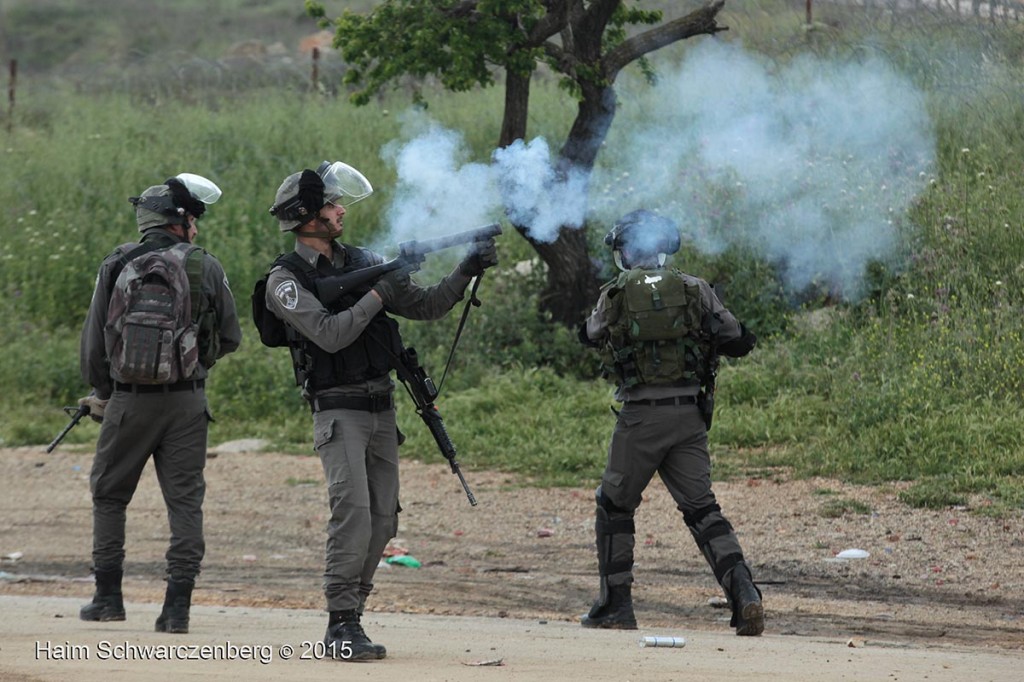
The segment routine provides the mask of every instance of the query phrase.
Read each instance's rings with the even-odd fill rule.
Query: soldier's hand
[[[412,265],[407,264],[394,270],[389,271],[379,279],[372,289],[379,297],[383,305],[387,307],[396,301],[400,294],[410,286],[410,275],[416,268]]]
[[[492,267],[498,264],[498,258],[494,239],[489,239],[478,244],[474,250],[463,259],[459,266],[459,270],[462,275],[469,277],[475,277],[481,275],[485,269]]]
[[[89,394],[91,395],[78,399],[78,406],[87,406],[89,409],[89,414],[90,418],[97,422],[102,422],[105,410],[108,400],[99,398],[93,394]]]

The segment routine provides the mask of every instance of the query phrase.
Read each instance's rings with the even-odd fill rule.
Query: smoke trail
[[[536,138],[527,145],[520,139],[503,149],[496,150],[493,155],[494,167],[508,217],[516,225],[526,226],[531,237],[542,242],[550,242],[555,240],[561,227],[577,228],[583,224],[587,205],[586,189],[587,177],[573,168],[563,177],[556,172],[551,162],[549,149],[544,138]]]
[[[684,236],[703,251],[714,253],[731,244],[750,246],[781,267],[788,287],[798,291],[812,282],[825,281],[850,298],[858,297],[865,264],[873,259],[885,259],[896,246],[898,236],[893,224],[923,187],[934,158],[934,135],[922,96],[913,85],[880,60],[836,65],[804,57],[778,73],[735,46],[706,40],[693,50],[677,72],[663,79],[637,109],[624,102],[613,128],[612,150],[602,162],[612,175],[606,195],[595,202],[594,210],[608,220],[635,207],[653,208],[680,222]]]
[[[383,148],[382,157],[394,165],[398,176],[394,198],[386,213],[392,239],[399,242],[408,239],[422,239],[479,227],[492,221],[500,202],[491,168],[485,164],[468,162],[469,153],[460,134],[418,116],[406,120],[406,133],[415,135],[411,140],[394,140]]]
[[[586,178],[578,172],[560,174],[555,171],[547,142],[541,137],[526,143],[520,140],[505,148],[494,151],[490,164],[468,162],[469,153],[461,135],[419,115],[411,115],[406,119],[403,139],[393,141],[383,148],[382,157],[396,167],[398,187],[386,215],[392,240],[417,239],[475,228],[504,216],[517,225],[525,228],[530,236],[539,241],[554,241],[561,226],[575,227],[582,225],[586,208]]]

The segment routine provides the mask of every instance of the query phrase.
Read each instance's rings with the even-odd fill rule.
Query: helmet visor
[[[324,183],[324,200],[329,203],[346,206],[356,203],[372,194],[373,189],[368,180],[356,169],[340,161],[322,165],[318,172]]]
[[[214,203],[221,197],[222,193],[219,187],[212,181],[202,176],[189,173],[182,173],[175,176],[182,183],[193,197],[205,204],[210,205]]]

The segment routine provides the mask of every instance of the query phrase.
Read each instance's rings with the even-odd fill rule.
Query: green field
[[[1024,503],[1024,124],[1024,25],[910,14],[900,17],[821,5],[810,30],[795,3],[764,1],[728,4],[722,18],[731,30],[717,39],[739,44],[777,71],[804,60],[855,65],[879,58],[922,90],[934,140],[934,161],[923,189],[891,222],[899,240],[894,259],[869,263],[862,294],[845,298],[815,286],[787,291],[778,264],[755,249],[683,250],[680,266],[702,277],[729,279],[728,303],[762,338],[757,351],[722,368],[712,445],[717,476],[824,475],[859,482],[913,481],[902,497],[909,505],[964,505],[993,514],[1019,513]],[[287,352],[261,347],[247,316],[251,286],[275,255],[291,246],[266,211],[283,176],[326,157],[353,160],[379,190],[346,217],[353,241],[371,243],[382,231],[397,175],[381,149],[402,137],[409,92],[401,89],[364,108],[353,107],[334,83],[311,93],[305,65],[273,59],[230,69],[216,60],[231,43],[248,38],[295,40],[317,29],[298,2],[183,3],[160,27],[234,27],[194,32],[160,51],[152,34],[122,48],[123,35],[96,19],[102,11],[139,12],[137,2],[0,2],[4,60],[17,57],[21,69],[15,106],[0,117],[0,387],[0,447],[45,445],[67,421],[60,409],[88,391],[78,375],[77,340],[99,261],[115,245],[136,238],[129,196],[184,169],[214,178],[225,193],[201,223],[199,241],[224,263],[243,316],[244,348],[217,365],[210,382],[211,442],[261,436],[285,451],[309,452],[309,415],[292,384]],[[544,277],[513,268],[534,253],[507,225],[500,242],[502,265],[486,279],[439,404],[466,469],[496,467],[550,484],[597,484],[612,423],[610,386],[595,379],[597,361],[575,342],[574,332],[551,325],[535,312]],[[448,94],[424,85],[429,118],[463,136],[469,161],[486,162],[498,136],[503,95],[500,89]],[[533,91],[529,134],[561,142],[575,105],[550,80],[539,75]],[[440,323],[404,323],[403,331],[439,380],[459,311]],[[400,411],[404,456],[441,461],[407,400]],[[623,115],[663,104],[669,93],[633,80]],[[597,186],[618,174],[624,138],[614,125],[607,152],[598,158]],[[592,197],[594,243],[604,234],[603,216],[623,203],[615,193]],[[653,67],[667,71],[695,47],[683,44],[654,55]],[[735,193],[727,178],[708,181],[706,196],[728,207]],[[83,422],[65,442],[85,448],[96,439],[98,425]],[[422,281],[437,277],[454,263],[443,255],[430,259]],[[53,53],[58,26],[71,36]],[[144,31],[141,15],[126,25]],[[50,23],[31,13],[50,11]],[[730,214],[742,226],[745,213]]]

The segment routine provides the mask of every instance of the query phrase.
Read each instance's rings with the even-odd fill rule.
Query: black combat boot
[[[124,621],[126,617],[123,602],[121,585],[123,574],[122,569],[95,569],[95,593],[91,603],[84,606],[80,609],[80,619],[84,621]]]
[[[384,659],[386,655],[386,648],[382,645],[373,643],[366,635],[360,623],[360,616],[357,610],[330,611],[330,618],[324,641],[327,654],[338,660],[355,661]]]
[[[736,634],[743,636],[760,636],[764,629],[764,612],[762,602],[762,595],[753,582],[749,569],[746,564],[741,562],[734,567],[724,581],[727,586],[727,594],[732,611],[732,617],[730,625],[736,628]]]
[[[634,630],[638,629],[633,609],[631,595],[631,583],[618,586],[611,586],[607,587],[608,597],[603,605],[601,599],[596,600],[589,613],[581,618],[582,627],[591,628]]]
[[[184,634],[189,632],[189,614],[191,602],[191,597],[194,585],[194,579],[185,578],[181,579],[168,578],[164,604],[162,611],[155,623],[155,631],[160,632]]]

